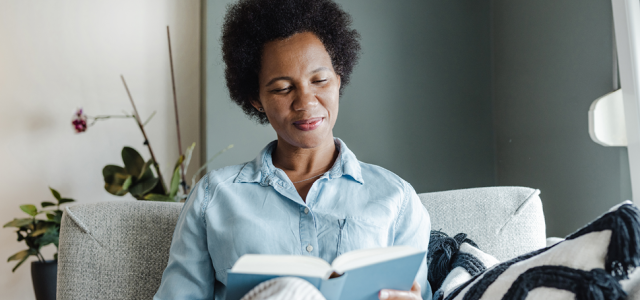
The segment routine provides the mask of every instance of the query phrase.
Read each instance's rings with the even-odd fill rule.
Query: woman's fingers
[[[379,299],[382,300],[421,300],[421,287],[415,280],[410,291],[402,291],[396,290],[384,289],[379,292]]]
[[[414,280],[413,284],[411,288],[412,293],[413,292],[417,292],[417,295],[421,295],[421,288],[420,284],[416,281]]]

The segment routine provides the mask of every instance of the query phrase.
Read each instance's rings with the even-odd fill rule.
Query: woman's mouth
[[[320,118],[313,118],[294,122],[293,125],[298,129],[304,131],[310,131],[315,129],[321,125],[324,119],[325,118],[318,117]]]

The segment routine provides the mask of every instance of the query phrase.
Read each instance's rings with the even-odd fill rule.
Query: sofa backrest
[[[431,218],[432,230],[440,230],[451,236],[461,233],[466,233],[468,238],[476,242],[481,250],[494,256],[501,262],[546,246],[546,232],[545,222],[539,190],[523,187],[486,187],[419,194],[420,199],[429,212]]]
[[[57,299],[132,299],[152,299],[159,286],[162,274],[166,266],[173,233],[182,204],[176,203],[127,200],[85,204],[67,207],[62,220],[59,244]]]
[[[67,207],[62,220],[59,248],[57,300],[83,299],[152,299],[159,286],[162,274],[167,263],[172,236],[182,204],[178,203],[118,200],[109,202],[83,204]],[[538,190],[525,188],[495,187],[420,194],[420,198],[430,213],[433,230],[439,229],[451,235],[462,232],[469,234],[469,238],[477,242],[482,249],[502,260],[545,246],[545,234],[544,219]]]

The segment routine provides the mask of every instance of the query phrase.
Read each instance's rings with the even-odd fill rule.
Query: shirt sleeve
[[[412,186],[404,181],[404,202],[399,214],[395,228],[394,245],[406,245],[414,247],[421,250],[428,250],[431,227],[430,218],[428,213]],[[427,265],[425,256],[415,279],[421,286],[422,296],[423,300],[430,300],[432,296],[431,288],[427,279]]]
[[[208,249],[205,222],[203,217],[204,205],[208,199],[208,176],[205,176],[193,189],[183,207],[176,225],[171,243],[168,264],[163,274],[159,289],[153,299],[158,300],[181,299],[205,299],[210,300],[214,299],[214,285],[215,277],[211,259]]]

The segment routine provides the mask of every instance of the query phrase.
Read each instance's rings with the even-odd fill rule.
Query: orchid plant
[[[83,133],[91,126],[95,125],[97,121],[115,118],[130,118],[134,119],[144,138],[143,144],[147,147],[151,158],[147,161],[134,148],[126,147],[122,149],[121,154],[124,166],[110,165],[105,166],[102,171],[106,191],[117,196],[123,196],[129,193],[139,200],[170,201],[184,201],[189,193],[190,187],[195,185],[196,178],[215,158],[234,146],[230,145],[216,154],[197,170],[191,180],[191,186],[186,183],[185,176],[196,143],[192,143],[183,154],[182,149],[178,113],[178,109],[170,41],[169,27],[167,25],[167,32],[173,91],[173,100],[174,104],[179,156],[174,166],[170,180],[169,185],[165,184],[158,162],[155,157],[152,147],[145,131],[145,127],[155,114],[155,110],[144,123],[141,120],[125,79],[121,76],[122,81],[133,108],[133,113],[129,114],[125,112],[123,115],[109,115],[87,116],[81,107],[75,113],[71,123],[76,133]]]

